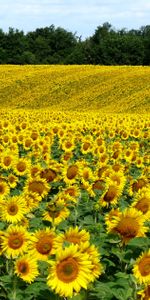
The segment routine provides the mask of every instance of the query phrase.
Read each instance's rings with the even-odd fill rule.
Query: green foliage
[[[117,31],[106,21],[102,26],[98,26],[93,35],[84,41],[75,34],[60,27],[57,28],[53,25],[43,28],[39,28],[34,31],[24,34],[24,32],[17,29],[9,28],[9,33],[4,33],[0,28],[0,64],[92,64],[115,65],[149,65],[150,63],[149,53],[150,49],[150,26],[144,26],[137,30],[132,29],[128,31],[123,29]]]

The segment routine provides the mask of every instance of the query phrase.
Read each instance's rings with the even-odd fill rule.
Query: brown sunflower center
[[[104,201],[109,202],[113,201],[113,200],[116,196],[117,195],[117,191],[115,186],[110,186],[108,190],[104,196]]]
[[[9,215],[16,215],[18,211],[18,207],[17,204],[12,204],[12,203],[8,206],[7,211]]]
[[[90,145],[90,143],[89,142],[85,142],[83,145],[83,150],[85,151],[89,149]]]
[[[3,194],[5,191],[5,189],[3,185],[1,183],[0,186],[0,194]]]
[[[19,162],[17,165],[17,170],[20,172],[24,172],[26,170],[26,166],[25,162]]]
[[[51,169],[46,169],[41,172],[41,177],[46,179],[47,182],[49,182],[53,181],[56,177],[57,175],[55,171]]]
[[[66,236],[66,240],[71,243],[75,244],[79,244],[80,243],[80,239],[79,236],[72,235],[67,237]]]
[[[65,146],[68,150],[71,146],[72,148],[72,143],[68,141],[65,143]]]
[[[128,239],[130,239],[136,237],[137,234],[139,229],[139,225],[137,221],[136,220],[136,219],[129,217],[123,217],[120,221],[115,229],[120,235]]]
[[[64,260],[59,263],[56,268],[57,275],[60,280],[66,283],[69,283],[73,281],[77,278],[79,270],[78,264],[77,263],[75,259],[71,258],[68,258]]]
[[[139,263],[139,266],[138,267],[140,272],[142,276],[146,276],[150,275],[150,257],[145,257],[142,259],[141,260]]]
[[[150,285],[146,288],[145,293],[145,295],[143,299],[144,300],[149,300],[150,298]]]
[[[29,271],[29,266],[27,262],[19,262],[18,267],[18,271],[23,274],[27,274]]]
[[[7,168],[11,163],[11,159],[12,160],[10,156],[6,156],[4,159],[4,164]]]
[[[71,179],[75,178],[78,172],[78,167],[74,165],[75,166],[72,166],[68,167],[67,172],[67,178],[71,180]]]
[[[29,191],[34,193],[34,192],[39,194],[40,195],[43,193],[44,189],[44,184],[40,181],[32,181],[34,182],[30,182],[29,185]]]
[[[40,238],[38,242],[36,244],[36,248],[39,253],[44,255],[48,255],[50,252],[52,248],[52,242],[51,238],[47,236],[46,238],[46,236],[41,238]]]
[[[140,178],[137,182],[133,183],[132,188],[134,193],[135,192],[137,191],[146,185],[146,181],[145,180],[141,178],[141,180]]]
[[[144,213],[147,213],[149,209],[150,206],[147,199],[145,198],[141,198],[143,199],[139,200],[135,207],[136,208]]]
[[[94,182],[96,183],[93,184],[93,191],[95,189],[99,190],[103,190],[104,188],[104,181],[102,180],[98,180]]]
[[[23,236],[19,233],[12,233],[14,234],[10,235],[8,242],[9,247],[13,249],[19,249],[23,244]]]

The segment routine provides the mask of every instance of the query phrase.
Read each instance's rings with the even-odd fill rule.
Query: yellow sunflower
[[[2,199],[7,195],[8,195],[10,190],[8,185],[4,180],[0,179],[0,199]]]
[[[18,275],[17,276],[24,280],[25,282],[30,283],[34,281],[34,280],[39,274],[38,268],[37,261],[32,255],[32,257],[29,255],[25,255],[19,258],[15,261],[14,273]]]
[[[145,225],[144,227],[145,218],[141,212],[134,208],[126,208],[122,213],[117,216],[114,216],[110,226],[108,230],[112,232],[118,233],[121,237],[122,241],[126,244],[131,239],[135,237],[143,237],[147,231],[148,229]]]
[[[78,245],[73,245],[73,244],[68,247],[64,249],[59,249],[59,250],[56,254],[56,260],[54,261],[49,261],[50,265],[49,274],[47,279],[47,283],[49,287],[62,297],[72,297],[74,293],[79,293],[81,289],[82,288],[87,289],[88,285],[88,284],[93,278],[91,270],[92,268],[92,264],[87,253],[83,253],[79,250]]]
[[[14,155],[13,153],[9,153],[9,151],[7,154],[7,152],[3,154],[1,158],[1,164],[2,168],[7,170],[11,168],[12,166]]]
[[[39,196],[43,198],[44,197],[47,195],[50,189],[50,187],[44,178],[40,178],[39,176],[32,178],[31,179],[30,177],[26,183],[26,185],[24,191],[27,193],[37,193]]]
[[[62,247],[64,242],[66,242],[81,245],[79,244],[84,243],[88,241],[89,241],[90,237],[89,232],[88,232],[84,229],[80,230],[78,226],[77,226],[74,228],[70,227],[67,231],[58,235],[55,240],[55,247],[57,248]]]
[[[135,264],[133,268],[133,273],[137,280],[140,284],[144,283],[145,284],[150,284],[150,250],[147,252],[142,253],[138,259],[137,259]]]
[[[14,163],[14,171],[17,175],[22,176],[28,173],[29,173],[30,168],[30,164],[28,160],[24,158],[21,158],[17,159]]]
[[[55,230],[51,230],[48,228],[45,229],[36,231],[33,235],[33,241],[30,245],[30,249],[32,254],[33,254],[33,257],[35,257],[40,260],[47,260],[49,255],[54,254],[54,244],[56,235],[54,231]]]
[[[79,178],[79,166],[76,164],[71,164],[73,165],[69,165],[65,166],[64,170],[63,171],[63,175],[65,176],[63,176],[65,183],[70,185],[71,184],[75,183],[78,178]]]
[[[27,229],[22,226],[15,225],[15,226],[10,225],[6,230],[4,233],[4,236],[2,236],[2,242],[1,244],[2,250],[7,257],[10,258],[14,258],[20,255],[23,255],[28,249],[28,244],[31,239],[31,235],[25,230]]]
[[[11,188],[15,188],[17,184],[18,180],[18,177],[13,174],[9,174],[8,177],[8,183],[10,187]]]
[[[107,185],[105,190],[101,197],[100,196],[99,203],[100,205],[106,207],[104,206],[108,207],[110,205],[116,205],[120,196],[122,192],[122,190],[115,182],[111,181],[109,181],[109,184],[107,181]]]
[[[89,259],[91,260],[92,264],[92,274],[93,278],[91,278],[91,281],[93,281],[100,276],[103,270],[102,266],[100,262],[100,256],[98,251],[96,247],[94,246],[96,245],[90,245],[83,251],[86,251],[89,255]]]
[[[140,189],[136,195],[133,204],[132,202],[132,207],[133,207],[142,212],[147,220],[148,218],[149,220],[150,214],[150,191],[149,189],[144,187],[145,188]]]
[[[7,200],[3,200],[1,204],[2,204],[0,216],[2,221],[10,223],[18,223],[23,217],[26,212],[27,212],[25,200],[21,197],[19,196],[15,196],[11,198],[10,198]]]

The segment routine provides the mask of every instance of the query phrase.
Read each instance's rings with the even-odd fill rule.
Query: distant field
[[[120,113],[118,112],[130,113],[135,112],[146,113],[150,111],[150,67],[114,66],[30,66],[20,66],[4,65],[0,67],[0,107],[3,108],[46,108],[50,107],[54,110],[73,110],[77,111],[98,110],[102,112]]]

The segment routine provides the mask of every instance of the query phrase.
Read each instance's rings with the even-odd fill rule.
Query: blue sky
[[[26,32],[31,31],[37,28],[49,26],[53,24],[57,27],[60,26],[75,33],[76,32],[78,36],[82,36],[83,39],[92,35],[97,27],[105,22],[112,24],[114,28],[119,29],[123,28],[130,29],[132,28],[137,29],[144,25],[150,25],[150,0],[14,0],[0,0],[0,28],[7,32],[9,27],[17,28]]]

